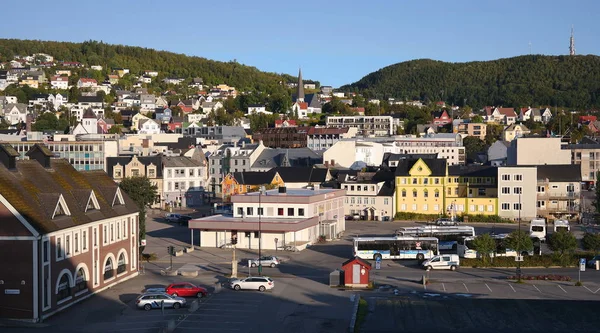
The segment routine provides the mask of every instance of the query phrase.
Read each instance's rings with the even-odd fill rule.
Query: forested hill
[[[466,101],[466,105],[480,107],[487,105],[501,105],[508,107],[555,105],[566,107],[581,108],[600,107],[600,57],[592,55],[580,56],[554,56],[529,55],[490,61],[459,63],[450,63],[425,59],[403,62],[386,67],[367,75],[355,83],[341,87],[343,91],[363,92],[367,97],[378,98],[394,97],[398,99],[413,100],[445,101],[446,103],[462,106]]]
[[[88,66],[101,64],[106,72],[113,68],[128,68],[133,74],[141,74],[145,70],[156,70],[163,76],[174,76],[184,78],[202,77],[205,84],[214,85],[224,83],[242,90],[269,92],[279,89],[279,82],[295,82],[295,78],[289,75],[284,75],[263,72],[253,67],[240,64],[235,61],[225,62],[215,61],[204,58],[185,55],[139,47],[106,44],[102,42],[90,41],[78,43],[8,39],[0,39],[0,61],[12,60],[15,55],[25,56],[37,53],[45,53],[54,57],[56,61],[76,61]]]

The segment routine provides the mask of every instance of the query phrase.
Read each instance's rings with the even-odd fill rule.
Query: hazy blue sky
[[[600,9],[600,1],[589,0],[573,1],[542,0],[464,1],[347,0],[297,1],[262,0],[198,1],[189,0],[161,1],[107,0],[103,1],[31,0],[26,2],[8,1],[1,6],[3,14],[0,20],[0,37],[82,42],[91,39],[112,43],[147,47],[226,61],[233,60],[267,71],[294,74],[302,67],[304,77],[319,80],[326,85],[338,86],[356,81],[368,73],[391,64],[419,58],[427,58],[455,62],[496,59],[529,53],[529,41],[533,54],[567,54],[571,25],[575,26],[576,49],[578,54],[600,54],[600,25],[596,22]]]

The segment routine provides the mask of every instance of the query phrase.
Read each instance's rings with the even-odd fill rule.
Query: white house
[[[89,67],[93,70],[99,71],[102,71],[103,67],[99,65],[93,65]]]
[[[81,121],[73,130],[72,134],[76,135],[81,134],[98,134],[98,120],[94,111],[89,107],[84,113]]]
[[[284,187],[263,192],[254,192],[230,196],[233,204],[233,215],[217,215],[189,221],[189,228],[200,232],[200,239],[191,242],[202,247],[222,247],[231,245],[232,238],[237,240],[237,247],[247,249],[257,249],[260,241],[261,249],[270,250],[289,248],[303,250],[308,246],[317,242],[321,234],[327,239],[337,239],[345,229],[344,208],[345,190],[333,189],[320,189],[318,185],[313,189],[288,189]]]
[[[181,203],[182,207],[198,206],[202,204],[202,194],[206,185],[206,165],[200,161],[184,156],[162,156],[163,170],[163,191],[165,202]]]
[[[68,77],[64,76],[53,76],[51,79],[51,87],[54,89],[59,89],[64,90],[68,89]]]
[[[261,113],[269,115],[273,113],[272,112],[266,111],[266,109],[265,105],[255,104],[250,104],[249,106],[248,104],[247,114],[257,114]]]
[[[57,110],[63,105],[68,102],[67,98],[62,96],[60,93],[55,94],[57,95],[50,94],[48,97],[48,102],[52,104],[53,105],[55,110]]]
[[[202,110],[204,113],[204,114],[208,115],[214,111],[215,111],[220,108],[223,108],[223,104],[221,102],[217,101],[218,102],[203,102],[201,106]]]
[[[147,70],[143,73],[146,75],[151,77],[155,77],[158,76],[158,72],[156,71],[151,70]]]
[[[11,124],[17,124],[26,121],[27,111],[27,105],[20,103],[10,103],[5,105],[3,109],[5,121]]]
[[[86,88],[93,87],[97,86],[97,82],[95,79],[87,78],[80,78],[77,83],[77,87],[80,88]]]
[[[158,134],[161,132],[160,125],[155,120],[151,119],[143,119],[139,121],[139,124],[138,133],[143,134]]]

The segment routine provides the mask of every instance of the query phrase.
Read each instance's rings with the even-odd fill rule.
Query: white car
[[[264,267],[266,266],[274,268],[280,264],[280,260],[277,257],[273,256],[265,256],[258,259],[250,260],[250,267],[257,267],[259,264]]]
[[[455,226],[459,224],[459,222],[455,220],[448,218],[441,218],[435,221],[435,223],[436,225],[441,226]]]
[[[445,254],[443,255],[437,255],[427,260],[422,263],[422,267],[427,270],[438,269],[449,269],[453,271],[457,269],[460,265],[459,255],[453,254]]]
[[[233,279],[230,283],[231,288],[235,290],[258,290],[262,292],[273,289],[274,287],[274,282],[271,278],[262,276],[264,277],[250,277],[243,279]]]

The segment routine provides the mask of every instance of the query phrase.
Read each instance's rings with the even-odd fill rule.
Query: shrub
[[[563,256],[546,254],[533,256],[524,256],[524,260],[521,264],[521,267],[549,267],[553,266],[574,267],[578,265],[579,258],[584,257],[591,258],[590,254],[582,253],[568,253]],[[461,265],[467,267],[486,267],[509,268],[513,268],[517,266],[517,263],[514,257],[496,257],[485,262],[480,258],[475,259],[465,258],[461,258]]]
[[[318,243],[325,243],[326,241],[326,236],[324,235],[320,235],[318,238]]]
[[[531,281],[536,280],[557,281],[571,281],[571,277],[567,276],[549,274],[551,275],[539,275],[535,276],[527,275],[521,275],[521,279],[523,280],[527,280]],[[518,277],[514,275],[505,277],[509,280],[516,280],[519,278]]]
[[[597,253],[598,252],[600,252],[600,234],[585,233],[582,240],[582,245],[585,250],[593,251]]]
[[[158,259],[157,255],[154,253],[149,254],[147,253],[143,253],[141,258],[147,262],[154,261]]]

